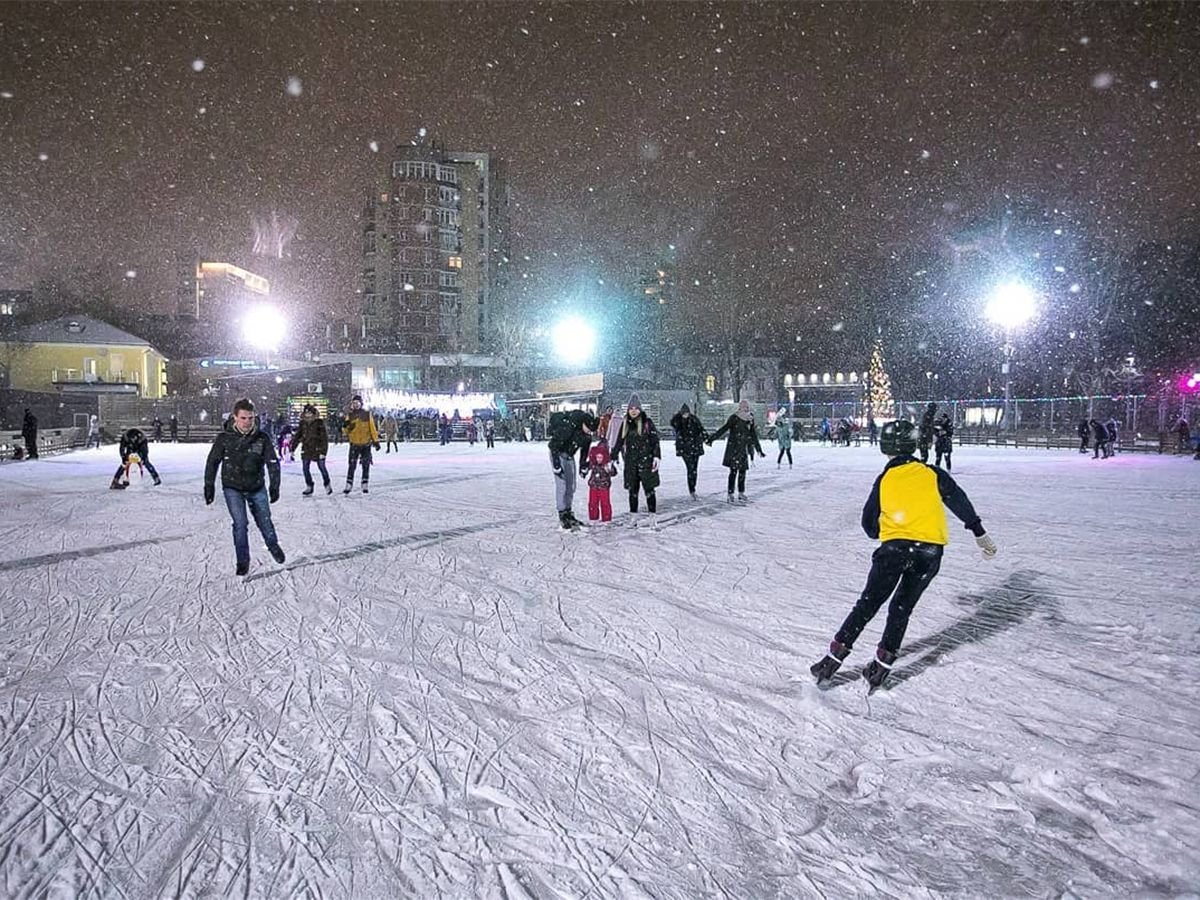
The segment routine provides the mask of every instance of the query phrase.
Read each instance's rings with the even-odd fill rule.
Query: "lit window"
[[[835,377],[836,383],[841,384],[845,382],[845,377],[843,373],[837,372]]]
[[[829,384],[831,380],[831,374],[827,372],[822,375],[822,382],[825,384]]]
[[[711,393],[716,391],[716,379],[714,375],[705,375],[705,387],[706,391]]]

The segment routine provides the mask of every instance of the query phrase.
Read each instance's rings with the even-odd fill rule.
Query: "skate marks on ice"
[[[960,595],[958,604],[975,609],[968,616],[951,623],[934,633],[904,645],[896,666],[880,690],[888,691],[919,675],[941,662],[946,655],[966,645],[977,644],[1017,627],[1039,610],[1053,614],[1057,604],[1051,594],[1035,586],[1042,573],[1030,570],[1021,570],[1010,575],[999,585],[981,593]],[[845,665],[830,681],[827,690],[862,679],[861,665]],[[886,614],[886,605],[880,612],[881,616]]]
[[[72,560],[90,558],[154,545],[158,545],[187,539],[190,535],[174,535],[126,542],[45,554],[0,562],[0,572],[55,565]]]
[[[421,549],[440,544],[453,539],[505,527],[520,521],[519,519],[507,519],[473,525],[448,528],[373,541],[339,550],[299,558],[294,562],[278,568],[255,573],[245,578],[245,583],[272,577],[298,569],[350,559],[385,550],[400,548]]]

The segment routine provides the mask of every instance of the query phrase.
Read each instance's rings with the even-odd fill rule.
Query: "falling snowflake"
[[[0,91],[0,98],[5,99],[13,99],[14,95],[11,91]]]
[[[205,63],[203,59],[198,58],[192,61],[191,67],[193,71],[198,72],[196,73],[203,71],[205,67]]]
[[[204,115],[207,111],[207,107],[200,107],[198,111],[200,115]]]
[[[38,154],[38,159],[43,162],[48,161],[49,157],[47,153],[43,152]]]
[[[1096,74],[1093,78],[1091,83],[1093,88],[1100,90],[1104,90],[1110,88],[1115,82],[1115,76],[1110,72],[1105,71]]]
[[[296,97],[301,96],[303,89],[302,80],[296,76],[289,76],[286,83],[286,92],[289,96]]]
[[[844,328],[844,322],[839,321],[835,323],[830,327],[833,332],[841,332]]]
[[[368,144],[369,149],[373,152],[378,152],[379,146],[377,141],[372,140]]]
[[[931,154],[930,151],[922,149],[921,154],[921,159],[927,160],[931,158]]]
[[[1160,86],[1160,82],[1156,79],[1152,79],[1149,83],[1149,87],[1153,90],[1157,90]]]
[[[130,279],[134,279],[137,275],[136,270],[132,269],[127,269],[125,272],[125,278]]]
[[[1080,293],[1081,289],[1081,285],[1077,283],[1070,284],[1069,291],[1071,293],[1076,294]]]

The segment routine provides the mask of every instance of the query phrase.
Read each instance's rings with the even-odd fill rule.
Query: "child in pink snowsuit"
[[[602,435],[599,441],[590,450],[587,458],[589,469],[588,479],[589,491],[588,512],[590,521],[611,522],[612,512],[610,493],[613,472],[610,451],[605,439]]]

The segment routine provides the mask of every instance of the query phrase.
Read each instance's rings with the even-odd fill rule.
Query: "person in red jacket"
[[[612,510],[610,494],[612,479],[615,469],[604,434],[600,432],[599,442],[592,447],[587,456],[589,494],[588,507],[589,521],[594,522],[599,521],[607,523],[612,520]]]

